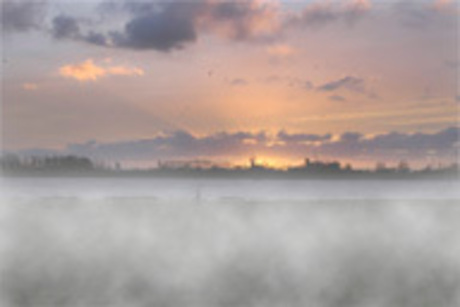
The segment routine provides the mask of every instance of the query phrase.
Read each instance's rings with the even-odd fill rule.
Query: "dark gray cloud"
[[[361,133],[351,132],[345,132],[347,133],[343,133],[340,137],[340,141],[343,142],[347,143],[348,142],[359,142],[359,140],[361,140],[363,136]]]
[[[88,42],[88,43],[100,46],[107,46],[108,44],[107,37],[104,35],[100,33],[92,32],[94,31],[90,31],[86,34],[87,35],[83,37],[84,41]]]
[[[235,2],[223,2],[202,0],[192,2],[179,2],[175,1],[134,3],[128,2],[120,4],[115,3],[104,7],[106,9],[127,12],[130,16],[123,29],[111,31],[105,33],[93,31],[92,35],[85,35],[85,41],[99,45],[143,50],[151,49],[163,52],[184,48],[188,44],[195,42],[202,34],[211,33],[235,41],[262,39],[271,35],[271,27],[260,29],[261,20],[266,19],[269,23],[275,20],[270,20],[275,12],[272,7],[267,4],[259,4],[252,0],[247,0]]]
[[[149,13],[142,12],[137,15],[125,25],[124,32],[115,32],[111,34],[114,45],[121,47],[126,47],[136,49],[155,49],[159,51],[169,51],[173,49],[181,49],[188,43],[195,41],[197,38],[197,31],[195,23],[199,8],[195,4],[173,3],[168,3],[159,10],[147,11]]]
[[[393,133],[378,135],[371,139],[364,141],[364,143],[368,148],[385,149],[396,149],[413,151],[414,152],[420,150],[422,151],[427,150],[440,150],[450,148],[452,149],[458,147],[459,144],[460,128],[456,127],[452,127],[433,134],[416,133],[414,134]]]
[[[131,20],[127,22],[123,31],[112,31],[107,35],[105,41],[112,41],[113,46],[137,49],[154,49],[160,51],[168,51],[176,49],[181,49],[186,45],[195,41],[204,33],[210,33],[237,41],[245,41],[272,40],[282,35],[284,27],[299,26],[316,26],[340,19],[350,23],[355,21],[366,13],[368,9],[365,5],[353,2],[346,6],[309,4],[301,14],[292,14],[283,21],[279,9],[267,3],[262,3],[252,0],[224,2],[216,1],[201,0],[187,3],[173,1],[161,3],[150,2],[144,3],[132,3],[128,2],[118,6],[119,10],[124,10],[132,14]]]
[[[459,145],[460,127],[452,127],[435,133],[417,133],[413,134],[392,132],[379,134],[367,138],[362,133],[346,132],[335,138],[330,134],[289,133],[285,131],[279,131],[276,135],[271,136],[264,132],[256,133],[243,132],[210,134],[206,136],[198,137],[186,131],[178,131],[148,139],[109,143],[102,143],[94,141],[68,145],[64,151],[54,153],[59,154],[70,154],[89,157],[98,160],[114,161],[119,160],[136,161],[154,161],[160,159],[194,159],[198,157],[213,159],[225,158],[230,156],[246,157],[257,153],[294,158],[298,159],[312,154],[341,159],[354,159],[358,157],[364,157],[369,160],[393,161],[404,159],[425,163],[429,157],[452,161],[456,161],[459,153]],[[18,152],[23,155],[39,154],[44,152],[49,155],[50,151],[29,150]]]
[[[81,41],[96,45],[103,46],[109,46],[109,39],[106,35],[89,30],[86,34],[83,34],[82,27],[81,28],[82,21],[76,18],[66,15],[58,15],[52,19],[51,33],[54,38],[60,40],[66,40],[64,39],[72,40]]]
[[[308,5],[299,13],[292,13],[285,21],[285,25],[288,27],[321,27],[335,22],[342,21],[348,24],[353,24],[367,14],[370,9],[371,4],[367,1],[352,1],[345,5],[341,6],[330,2],[314,2]]]
[[[43,21],[46,11],[46,0],[38,1],[9,0],[8,0],[1,1],[1,22],[4,32],[25,32],[34,29],[38,29],[42,27]]]
[[[59,15],[53,19],[52,24],[52,33],[54,38],[59,39],[67,38],[71,39],[75,39],[80,37],[80,28],[77,20],[72,17],[64,15]]]
[[[109,143],[105,144],[92,141],[87,143],[69,145],[67,151],[75,154],[101,158],[105,157],[109,158],[124,159],[135,158],[135,159],[179,158],[191,158],[199,156],[215,157],[230,154],[243,154],[248,146],[259,146],[266,143],[267,137],[264,132],[256,133],[241,132],[229,133],[223,132],[201,137],[197,137],[186,131],[177,131],[172,133],[155,137],[151,139],[137,140],[125,142]],[[246,145],[246,141],[251,141],[252,145]]]
[[[326,83],[322,85],[318,86],[318,90],[323,91],[328,91],[326,92],[335,91],[341,89],[346,89],[351,91],[360,92],[362,92],[361,93],[365,91],[365,83],[364,79],[352,76],[344,76],[346,77]]]
[[[308,3],[301,12],[287,13],[272,3],[253,0],[232,1],[228,2],[206,0],[186,1],[151,1],[134,2],[126,0],[105,2],[99,6],[98,12],[108,19],[112,14],[119,13],[129,18],[121,28],[102,30],[96,26],[84,32],[77,20],[69,16],[57,16],[52,23],[52,34],[57,38],[69,38],[100,46],[146,50],[151,49],[164,52],[183,48],[208,34],[222,37],[234,41],[271,42],[281,37],[291,28],[316,27],[341,21],[352,25],[371,10],[371,1],[350,1],[344,4],[330,3]],[[42,27],[46,0],[32,1],[7,0],[2,2],[3,11],[2,18],[4,31],[25,31],[36,28]],[[405,23],[418,25],[427,24],[427,20],[433,23],[453,22],[452,14],[446,14],[447,9],[439,10],[429,6],[403,1],[399,1],[390,14],[403,18]],[[76,35],[78,29],[81,33]]]
[[[301,143],[318,142],[318,141],[322,142],[331,140],[332,136],[331,134],[317,135],[319,134],[303,134],[305,133],[290,134],[283,130],[277,134],[277,139],[283,142],[290,143]]]
[[[144,50],[154,50],[165,52],[182,49],[209,34],[233,41],[266,42],[272,42],[284,36],[287,31],[306,27],[318,27],[332,23],[341,22],[348,24],[354,24],[371,10],[371,2],[366,0],[352,1],[340,5],[336,3],[309,3],[301,12],[287,13],[272,3],[253,0],[232,1],[226,2],[207,0],[200,0],[188,2],[172,1],[152,1],[143,2],[121,1],[114,1],[100,5],[98,11],[106,19],[113,14],[120,14],[128,19],[121,28],[104,30],[93,27],[88,31],[76,35],[76,29],[81,30],[77,21],[68,16],[64,20],[61,15],[55,18],[53,23],[53,33],[56,38],[69,38],[100,46]],[[407,19],[424,20],[426,16],[443,20],[446,16],[435,10],[422,5],[408,5],[400,4],[401,8],[396,12]],[[20,20],[28,20],[27,24],[34,19],[28,18],[17,18],[18,28],[28,28],[20,26]],[[25,17],[29,9],[20,10]]]
[[[451,127],[433,134],[421,133],[410,134],[394,132],[381,134],[368,138],[363,138],[361,134],[351,134],[347,133],[343,134],[338,142],[325,143],[321,148],[321,152],[326,155],[341,155],[350,157],[355,156],[361,156],[378,157],[384,159],[396,160],[404,158],[411,159],[435,157],[444,157],[456,162],[459,154],[459,147],[460,128],[456,127]]]

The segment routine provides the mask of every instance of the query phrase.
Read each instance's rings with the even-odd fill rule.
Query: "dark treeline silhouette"
[[[83,157],[79,157],[70,155],[64,156],[37,157],[21,158],[13,154],[5,154],[0,160],[3,172],[7,174],[14,173],[18,174],[23,173],[31,174],[32,173],[73,173],[93,171],[97,170],[93,163],[89,158]]]
[[[343,166],[338,162],[313,161],[307,158],[303,165],[281,169],[272,168],[262,164],[257,163],[255,158],[251,158],[249,167],[236,166],[232,167],[219,166],[207,160],[173,161],[159,161],[157,168],[141,169],[123,169],[117,161],[113,167],[107,167],[102,164],[96,164],[88,158],[69,155],[65,156],[33,157],[21,158],[13,154],[5,154],[0,159],[0,163],[3,175],[21,176],[38,175],[73,175],[96,176],[128,176],[151,177],[179,177],[198,178],[202,177],[223,178],[281,178],[294,179],[298,178],[327,179],[342,178],[353,179],[375,178],[392,179],[427,178],[460,178],[459,166],[455,163],[446,167],[433,168],[429,166],[416,170],[411,169],[408,162],[403,160],[395,167],[388,167],[382,162],[377,163],[375,169],[370,170],[364,169],[355,169],[349,164]]]

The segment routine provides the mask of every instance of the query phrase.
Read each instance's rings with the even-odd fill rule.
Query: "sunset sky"
[[[122,1],[6,1],[2,2],[3,45],[2,50],[2,117],[3,151],[30,154],[70,153],[102,160],[144,164],[155,163],[159,159],[191,159],[198,158],[239,163],[252,155],[273,166],[299,163],[307,156],[319,159],[336,159],[360,165],[374,165],[376,161],[394,162],[404,159],[417,164],[450,163],[456,160],[459,144],[458,110],[460,99],[458,88],[458,2],[446,0],[306,0],[246,0],[226,2],[216,0]]]

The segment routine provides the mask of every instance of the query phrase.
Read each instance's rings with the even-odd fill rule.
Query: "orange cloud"
[[[87,81],[95,81],[101,78],[109,75],[128,76],[133,76],[137,75],[140,76],[144,74],[144,72],[142,69],[135,67],[113,66],[104,67],[96,65],[92,59],[88,59],[81,63],[77,64],[73,64],[67,65],[60,67],[59,72],[61,76],[75,79],[82,82]]]
[[[24,83],[22,86],[23,89],[29,91],[33,91],[38,89],[38,85],[34,83]]]
[[[75,79],[79,81],[87,81],[89,80],[96,81],[97,79],[106,75],[106,71],[105,69],[94,64],[92,59],[89,59],[79,64],[62,66],[59,70],[60,75],[66,77]]]
[[[107,71],[109,74],[116,75],[128,76],[137,75],[141,76],[144,75],[144,71],[142,69],[135,67],[132,68],[120,66],[113,66],[115,67],[111,67],[107,68]]]

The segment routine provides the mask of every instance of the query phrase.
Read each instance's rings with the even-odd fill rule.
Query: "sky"
[[[338,160],[358,165],[375,165],[376,161],[391,163],[406,159],[415,165],[450,163],[457,160],[459,144],[458,108],[460,100],[458,88],[458,2],[446,0],[322,0],[314,1],[244,0],[227,2],[215,0],[163,1],[73,1],[43,0],[31,1],[7,0],[2,2],[2,151],[24,154],[76,154],[102,161],[120,161],[132,165],[146,165],[169,159],[203,159],[234,164],[243,163],[254,155],[263,163],[277,167],[302,162],[305,157],[326,160]]]

